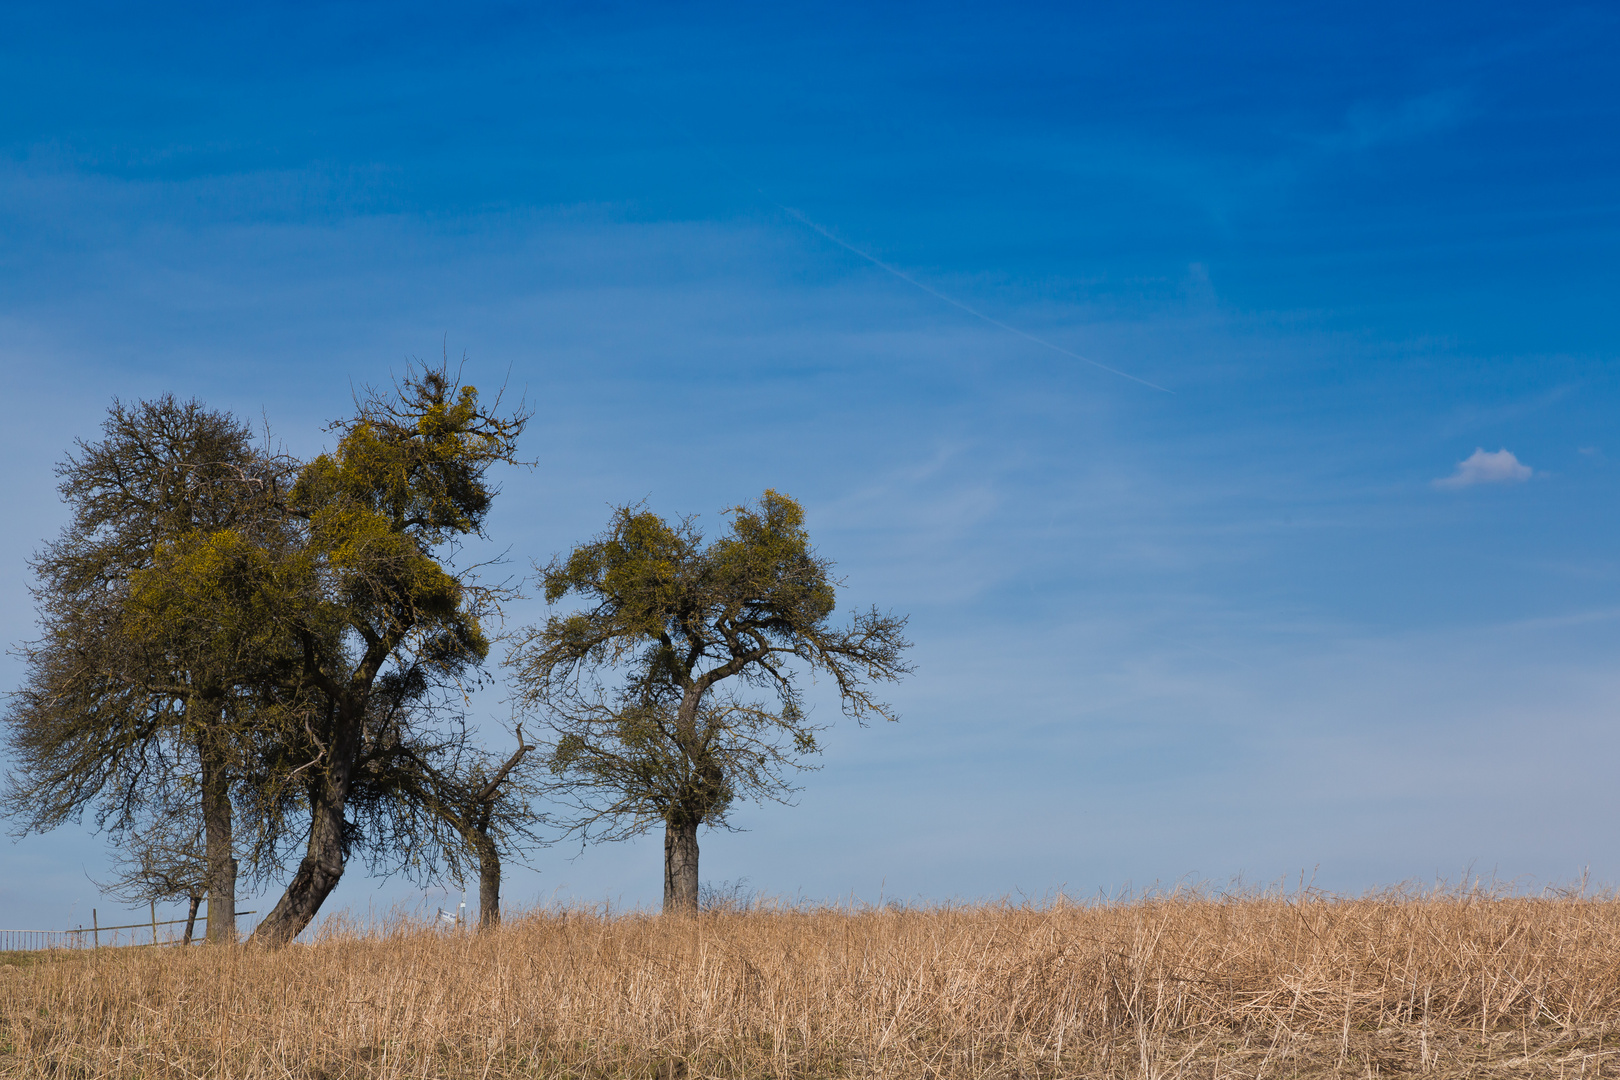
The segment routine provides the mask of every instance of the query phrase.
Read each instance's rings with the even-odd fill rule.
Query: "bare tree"
[[[119,874],[109,882],[94,882],[106,893],[130,904],[187,901],[188,909],[182,944],[191,944],[200,903],[207,896],[210,877],[205,838],[195,806],[171,807],[151,820],[127,830],[122,837],[116,864]],[[223,917],[223,912],[210,912],[216,917]]]
[[[479,871],[479,929],[484,932],[499,925],[503,850],[540,843],[533,827],[541,821],[531,810],[531,801],[539,792],[521,768],[527,755],[537,748],[524,742],[520,726],[516,733],[518,746],[503,763],[480,754],[450,770],[435,770],[425,774],[429,786],[421,801],[452,828]]]
[[[504,759],[473,746],[468,738],[433,746],[400,742],[373,753],[350,801],[356,831],[367,835],[366,853],[374,872],[401,873],[424,883],[447,880],[460,884],[474,870],[479,880],[479,928],[486,931],[499,925],[503,856],[523,855],[547,842],[539,831],[547,822],[532,806],[544,793],[528,755],[537,748],[524,740],[521,726],[516,729],[517,747]],[[433,702],[417,702],[416,708],[433,709]]]
[[[278,506],[291,475],[291,462],[253,447],[249,431],[229,415],[168,396],[127,406],[114,402],[98,442],[82,442],[59,468],[61,494],[73,512],[69,525],[32,561],[42,637],[18,648],[28,675],[5,709],[6,740],[13,762],[3,801],[22,831],[49,830],[88,811],[116,838],[136,826],[145,812],[189,802],[203,832],[211,941],[234,941],[236,859],[233,849],[233,805],[244,793],[244,763],[290,704],[272,692],[292,659],[287,639],[270,628],[255,583],[289,541]]]

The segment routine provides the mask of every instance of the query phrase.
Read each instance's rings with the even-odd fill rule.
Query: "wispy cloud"
[[[1332,150],[1360,151],[1392,143],[1410,142],[1459,123],[1465,118],[1468,95],[1463,88],[1446,88],[1404,100],[1391,106],[1362,102],[1351,108],[1341,129],[1324,142]]]
[[[1451,475],[1431,481],[1436,488],[1450,489],[1485,484],[1519,483],[1528,479],[1534,474],[1532,468],[1520,462],[1514,454],[1504,448],[1494,452],[1487,452],[1477,447],[1473,454],[1458,464]]]
[[[836,244],[905,282],[964,312],[993,326],[1061,354],[1163,393],[1174,393],[1164,387],[1077,353],[1030,333],[1001,321],[965,303],[942,292],[840,237],[828,228],[819,224],[792,207],[777,203],[778,207],[792,218]]]

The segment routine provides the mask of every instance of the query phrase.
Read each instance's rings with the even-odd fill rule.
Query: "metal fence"
[[[89,931],[21,930],[0,930],[0,951],[34,951],[50,949],[83,947],[75,938]]]
[[[96,910],[92,908],[92,926],[66,930],[0,930],[0,951],[28,951],[109,947],[147,946],[183,943],[184,938],[169,930],[166,939],[160,938],[159,928],[184,925],[189,919],[158,920],[154,917],[143,923],[101,927]],[[194,943],[206,937],[206,914],[195,919]],[[237,911],[238,916],[256,914],[256,911]]]

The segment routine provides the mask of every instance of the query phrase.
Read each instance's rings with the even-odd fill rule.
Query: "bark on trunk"
[[[309,924],[341,878],[345,864],[343,829],[348,784],[346,770],[341,776],[324,778],[314,793],[311,825],[305,855],[279,901],[253,933],[250,942],[276,947],[289,943]]]
[[[666,812],[664,914],[695,915],[698,911],[698,891],[699,887],[697,830],[704,814],[692,812],[691,791],[684,791]],[[696,728],[698,710],[706,687],[691,683],[685,690],[676,716],[677,742],[689,759],[699,756],[694,750],[700,745]]]
[[[236,863],[232,850],[232,809],[229,793],[229,779],[225,765],[216,759],[207,746],[201,748],[201,796],[204,825],[208,907],[206,936],[209,944],[233,944],[237,941],[236,922]]]
[[[306,853],[279,901],[250,937],[250,942],[278,948],[290,942],[310,924],[341,878],[346,862],[344,831],[347,798],[352,786],[353,772],[361,750],[366,702],[365,693],[350,693],[338,706],[330,744],[326,748],[326,767],[310,790],[311,818]]]
[[[182,945],[188,945],[192,942],[197,913],[202,899],[198,896],[190,896],[189,901],[189,908]]]
[[[698,869],[699,849],[697,839],[698,821],[683,817],[666,822],[664,909],[665,914],[696,914],[698,910],[698,896],[699,884]]]
[[[492,839],[485,834],[480,834],[474,839],[479,865],[479,921],[478,928],[480,932],[492,930],[500,924],[500,890],[502,869],[498,852]]]

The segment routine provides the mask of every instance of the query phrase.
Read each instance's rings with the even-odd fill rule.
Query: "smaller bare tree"
[[[524,742],[520,726],[516,732],[518,747],[496,768],[493,760],[480,757],[453,774],[431,773],[429,807],[454,829],[479,872],[479,931],[488,931],[499,924],[502,874],[501,847],[515,843],[539,841],[532,828],[538,820],[529,808],[529,798],[535,794],[526,774],[518,771],[525,758],[536,746]]]
[[[464,877],[468,859],[478,868],[478,928],[481,932],[501,925],[501,847],[511,850],[544,844],[535,829],[543,820],[530,808],[539,791],[525,766],[525,757],[536,747],[523,741],[523,728],[517,727],[517,749],[504,761],[476,752],[446,770],[423,766],[418,774],[421,786],[415,800],[452,831],[460,844],[443,845],[451,876],[459,881]]]
[[[448,880],[460,884],[475,870],[479,881],[479,930],[490,930],[499,924],[503,855],[524,854],[547,843],[539,830],[548,823],[532,806],[545,793],[528,756],[537,747],[524,741],[521,725],[515,731],[518,747],[504,760],[473,745],[462,718],[456,717],[457,732],[437,743],[419,738],[429,722],[379,723],[383,736],[368,756],[351,799],[357,832],[366,835],[365,852],[374,873],[401,873],[422,883]],[[420,714],[442,712],[442,704],[428,696],[387,706]],[[417,737],[387,739],[408,733]]]
[[[132,905],[187,901],[189,905],[182,944],[191,944],[200,903],[208,894],[211,877],[207,846],[201,818],[193,807],[172,807],[122,834],[115,865],[119,874],[111,881],[94,883],[107,894]]]

